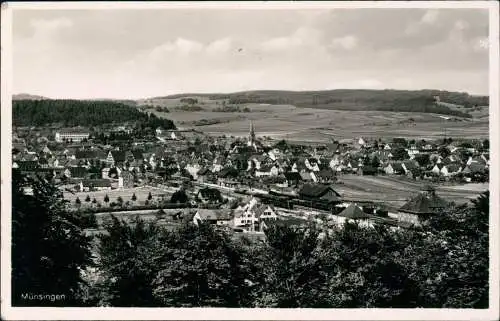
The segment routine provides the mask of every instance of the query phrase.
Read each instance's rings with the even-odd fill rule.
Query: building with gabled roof
[[[193,223],[197,225],[203,222],[207,222],[213,225],[228,225],[231,221],[231,210],[225,209],[198,209],[195,214],[193,218]]]
[[[429,185],[425,185],[421,193],[420,193],[411,199],[399,209],[398,215],[398,220],[408,223],[419,225],[433,215],[440,214],[445,208],[449,206],[449,202],[448,202],[436,195],[435,189]]]
[[[339,202],[341,201],[341,195],[337,192],[329,185],[317,184],[305,184],[299,191],[299,197],[304,200],[313,201]]]

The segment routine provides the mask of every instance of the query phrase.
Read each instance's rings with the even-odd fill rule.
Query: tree
[[[123,198],[120,196],[117,197],[117,202],[120,206],[123,205]]]
[[[483,149],[488,150],[489,150],[490,146],[489,139],[485,139],[482,143],[482,145]]]
[[[137,199],[136,195],[135,194],[134,192],[131,198],[131,200],[135,202]]]
[[[78,205],[82,204],[81,203],[80,199],[79,198],[78,196],[75,200],[75,204]]]
[[[426,167],[430,165],[430,155],[426,153],[422,153],[415,155],[415,159],[421,167]]]
[[[438,149],[438,151],[439,155],[444,158],[448,157],[450,154],[450,153],[449,149],[444,146],[443,146]]]
[[[160,269],[153,283],[154,287],[154,296],[166,306],[185,307],[238,307],[246,305],[247,291],[248,287],[245,283],[245,274],[242,270],[243,260],[240,250],[231,241],[228,235],[221,231],[217,231],[208,224],[201,223],[197,226],[191,223],[182,226],[166,243],[161,250]]]
[[[98,203],[97,202],[96,198],[93,198],[92,203],[94,204]]]
[[[187,195],[185,191],[181,189],[173,193],[171,197],[170,203],[188,203],[189,200]]]
[[[109,197],[107,193],[104,198],[105,199],[103,199],[106,204],[109,202]]]
[[[451,208],[441,215],[437,215],[429,221],[428,230],[432,238],[428,236],[424,238],[427,244],[422,251],[424,258],[420,273],[416,275],[417,282],[421,282],[421,296],[424,300],[423,304],[428,307],[463,308],[488,308],[489,253],[489,193],[485,192],[473,202],[472,208],[466,205]],[[414,260],[421,260],[417,256]]]
[[[47,306],[83,306],[82,289],[86,284],[81,277],[80,270],[92,264],[90,248],[90,238],[86,236],[83,230],[83,220],[76,214],[66,211],[62,193],[55,185],[43,179],[27,179],[14,169],[12,179],[12,304],[16,306],[42,305]],[[27,293],[34,294],[60,294],[65,296],[65,300],[24,300],[22,295]],[[29,185],[33,190],[32,196],[25,194],[23,188]]]
[[[89,195],[87,195],[85,199],[85,202],[88,202],[86,203],[91,202],[91,199]]]
[[[375,155],[371,160],[371,166],[375,168],[378,168],[380,166],[380,162],[379,158]]]
[[[396,160],[404,160],[409,158],[408,152],[403,148],[396,148],[392,151],[393,159]]]
[[[319,241],[318,236],[319,232],[312,227],[302,229],[286,226],[272,226],[266,230],[267,245],[263,247],[259,256],[261,275],[254,280],[258,285],[259,296],[255,302],[256,306],[285,308],[306,307],[321,307],[324,303],[318,293],[324,283],[324,279],[320,273],[320,261],[317,252]]]
[[[158,270],[156,259],[160,253],[161,243],[166,234],[153,222],[147,223],[136,217],[130,224],[111,215],[111,221],[105,224],[106,234],[99,235],[99,266],[103,276],[100,286],[100,295],[102,304],[107,304],[112,306],[127,307],[139,306],[146,307],[158,306],[160,302],[156,301],[153,295],[152,282]]]
[[[152,196],[151,192],[149,192],[147,198],[148,201],[151,201],[152,200]]]

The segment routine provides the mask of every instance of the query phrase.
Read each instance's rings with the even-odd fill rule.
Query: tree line
[[[201,222],[197,224],[187,220],[178,228],[168,229],[155,221],[146,222],[138,218],[130,223],[113,217],[101,227],[104,232],[93,237],[86,236],[84,223],[76,214],[65,211],[61,193],[48,181],[29,181],[15,172],[13,176],[12,291],[13,304],[18,306],[41,305],[143,307],[197,307],[358,308],[386,307],[401,308],[488,308],[488,241],[489,193],[484,193],[469,206],[457,206],[433,218],[425,227],[399,230],[381,226],[366,228],[353,223],[331,228],[328,233],[312,224],[301,228],[291,226],[273,225],[266,231],[266,242],[255,242],[245,238],[235,238],[222,230]],[[70,300],[63,302],[35,302],[23,300],[20,295],[27,293],[65,293]],[[33,188],[33,195],[26,195],[21,189],[29,183]]]
[[[127,122],[138,124],[155,128],[160,127],[167,129],[174,129],[176,125],[170,120],[156,117],[154,114],[141,112],[136,108],[119,102],[109,101],[62,100],[13,100],[13,124],[16,126],[44,126],[54,124],[59,124],[63,126],[82,126],[89,127],[115,123],[120,124]]]

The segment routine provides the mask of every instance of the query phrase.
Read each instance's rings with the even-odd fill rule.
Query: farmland
[[[376,201],[381,201],[392,207],[397,208],[401,206],[410,198],[416,195],[421,189],[424,182],[413,181],[403,177],[375,176],[341,175],[338,180],[343,183],[334,185],[334,187],[345,199],[352,199]],[[487,183],[483,184],[473,184],[442,186],[436,187],[436,193],[444,199],[458,203],[465,203],[472,199],[477,198],[478,195],[489,188]]]
[[[194,126],[194,122],[204,119],[214,120],[218,123],[195,127],[211,135],[225,135],[242,136],[248,133],[248,121],[253,120],[257,136],[266,136],[276,139],[286,139],[292,141],[315,142],[327,142],[333,139],[342,139],[358,137],[390,138],[395,137],[416,137],[428,139],[439,138],[444,136],[453,137],[487,138],[489,122],[487,117],[467,119],[452,116],[446,119],[437,114],[381,111],[361,111],[331,110],[311,108],[300,108],[290,105],[245,104],[241,105],[249,108],[250,112],[246,113],[235,113],[213,112],[217,105],[212,101],[205,101],[203,105],[204,111],[174,111],[167,113],[154,112],[157,116],[170,118],[180,127],[188,128]],[[176,103],[162,99],[161,105],[171,105]]]

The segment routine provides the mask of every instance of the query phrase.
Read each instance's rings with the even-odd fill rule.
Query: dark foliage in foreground
[[[88,242],[76,227],[71,233],[71,241],[53,230],[61,226],[59,220],[46,220],[38,224],[39,215],[25,216],[28,210],[48,218],[68,215],[46,204],[59,204],[57,193],[37,192],[31,198],[21,193],[19,188],[14,200],[14,229],[13,256],[15,293],[26,290],[34,284],[40,284],[56,291],[75,291],[84,290],[87,295],[85,304],[104,306],[234,307],[262,307],[293,308],[297,307],[352,308],[394,307],[399,308],[488,308],[488,238],[489,194],[485,192],[469,206],[459,206],[431,219],[428,224],[420,228],[398,230],[382,226],[371,228],[350,224],[324,232],[313,226],[298,228],[283,226],[272,226],[266,233],[266,243],[253,243],[245,239],[233,239],[225,232],[210,225],[185,223],[176,229],[168,231],[155,221],[147,223],[137,219],[129,224],[114,217],[104,225],[105,233],[97,238],[97,268],[84,275],[89,284],[82,283],[76,267],[89,266]],[[44,257],[52,258],[57,274],[41,263]],[[63,256],[51,254],[46,248],[57,248],[58,253],[68,253]],[[51,190],[50,184],[44,183],[35,190]],[[66,305],[78,305],[80,302],[65,302]],[[46,233],[50,230],[52,236],[48,242]],[[27,246],[34,247],[35,251],[28,251]],[[42,210],[33,211],[35,205]]]
[[[60,305],[64,306],[71,305],[77,306],[82,304],[82,297],[81,288],[84,283],[79,270],[91,265],[90,238],[85,236],[83,228],[88,224],[88,216],[83,219],[65,210],[61,192],[50,183],[41,179],[25,179],[14,169],[12,180],[12,302],[16,306]],[[65,299],[55,301],[22,299],[25,294],[46,295],[64,295]],[[33,190],[33,195],[28,195],[22,191],[25,186],[31,186]]]

